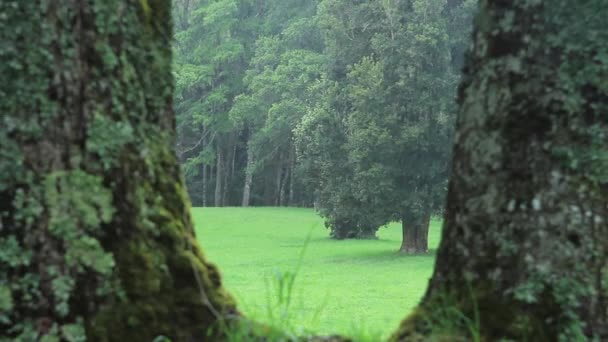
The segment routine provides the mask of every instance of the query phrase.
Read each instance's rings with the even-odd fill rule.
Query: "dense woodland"
[[[175,341],[223,341],[235,330],[243,331],[242,340],[267,341],[270,330],[245,318],[223,285],[219,270],[206,259],[195,237],[188,196],[179,165],[182,160],[194,202],[202,204],[203,184],[214,204],[275,204],[317,205],[336,232],[345,219],[364,231],[390,218],[419,217],[436,210],[450,169],[443,229],[435,269],[424,298],[391,337],[393,341],[601,341],[608,340],[608,31],[605,24],[606,0],[480,0],[455,108],[451,105],[461,59],[470,4],[436,1],[337,1],[179,2],[172,7],[170,0],[87,0],[75,2],[0,0],[0,252],[0,341],[158,341],[161,335]],[[348,337],[303,337],[304,341],[349,341]],[[377,202],[386,210],[380,215],[366,213]],[[173,39],[173,16],[178,29]]]
[[[464,51],[470,39],[472,13],[477,1],[413,0],[358,1],[334,0],[231,0],[209,1],[176,0],[175,5],[175,74],[177,85],[175,100],[178,133],[177,152],[182,163],[191,199],[196,206],[314,206],[322,214],[334,238],[373,237],[378,228],[392,221],[403,221],[409,244],[402,247],[404,251],[425,252],[429,216],[441,213],[448,179],[448,167],[455,113],[455,95]]]

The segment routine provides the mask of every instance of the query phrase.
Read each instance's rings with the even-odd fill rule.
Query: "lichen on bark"
[[[172,146],[175,132],[172,109],[171,38],[170,0],[91,0],[62,3],[41,0],[31,1],[7,0],[0,2],[0,47],[0,110],[4,113],[0,125],[0,319],[0,340],[32,340],[56,338],[71,341],[151,340],[162,334],[177,341],[200,340],[213,325],[235,311],[233,299],[223,290],[218,270],[204,258],[195,239],[183,182]]]
[[[530,340],[539,341],[608,339],[608,308],[605,270],[608,263],[608,156],[608,31],[599,13],[608,13],[608,3],[600,0],[588,0],[579,2],[530,0],[500,1],[482,0],[475,23],[474,44],[468,56],[459,96],[459,112],[447,211],[435,271],[426,294],[418,310],[406,320],[393,336],[394,340],[427,339],[438,331],[438,319],[445,308],[440,298],[450,298],[460,326],[455,335],[471,338],[468,323],[478,314],[477,332],[482,340]]]

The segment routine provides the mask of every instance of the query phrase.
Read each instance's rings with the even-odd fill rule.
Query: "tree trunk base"
[[[405,254],[413,255],[426,254],[428,253],[428,250],[417,249],[415,248],[401,247],[398,252],[398,253]]]

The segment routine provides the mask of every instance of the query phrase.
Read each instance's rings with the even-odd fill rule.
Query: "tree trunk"
[[[235,168],[236,157],[237,151],[237,141],[236,138],[233,147],[231,162],[231,169],[230,176],[231,182],[234,178]]]
[[[208,168],[207,164],[203,162],[201,166],[202,168],[202,207],[206,207],[207,205],[207,180],[208,174],[207,170]],[[205,136],[203,138],[202,145],[203,149],[207,147],[207,143],[208,143],[207,139]],[[207,129],[208,128],[204,127],[203,132],[204,135],[206,135],[207,133]]]
[[[222,180],[223,176],[222,157],[221,147],[218,138],[217,146],[216,161],[215,184],[214,203],[215,207],[221,207],[222,203]]]
[[[222,186],[223,186],[222,194],[222,198],[221,202],[222,206],[227,206],[228,198],[229,179],[229,171],[228,167],[226,167],[223,174],[223,182]]]
[[[207,206],[207,198],[208,194],[207,190],[208,166],[207,164],[202,164],[203,169],[202,172],[202,199],[202,206],[205,207]]]
[[[247,164],[245,172],[245,178],[243,191],[242,206],[244,207],[248,207],[250,203],[250,195],[253,177],[254,162],[255,162],[253,153],[248,143],[247,154]]]
[[[402,243],[399,251],[403,253],[412,254],[416,253],[416,238],[417,228],[413,221],[411,221],[412,217],[409,217],[410,221],[408,221],[408,217],[404,216],[401,221],[402,227]]]
[[[428,237],[430,221],[431,218],[430,211],[426,211],[424,215],[421,218],[420,225],[418,226],[418,230],[416,234],[416,240],[415,245],[416,253],[428,253]]]
[[[184,0],[183,12],[182,17],[183,15],[182,29],[185,30],[187,29],[189,25],[190,5],[190,0]]]
[[[428,250],[428,228],[430,220],[430,215],[426,214],[420,215],[412,212],[402,217],[402,243],[399,251],[403,253],[412,254],[426,253]]]
[[[295,148],[293,148],[291,154],[290,162],[289,177],[289,189],[288,202],[288,206],[294,206],[294,199],[295,171],[296,162],[295,153]]]
[[[286,190],[287,186],[286,185],[288,178],[288,169],[284,168],[281,168],[282,178],[280,182],[279,195],[279,206],[284,206],[286,202]]]
[[[171,41],[170,0],[108,2],[104,0],[90,0],[65,3],[33,1],[0,1],[0,40],[3,46],[0,56],[0,72],[4,80],[0,85],[0,110],[3,114],[0,126],[0,331],[0,340],[150,341],[163,334],[174,341],[206,341],[208,328],[234,310],[233,300],[223,291],[218,270],[205,259],[195,239],[184,184],[173,148],[175,126],[172,110]]]
[[[475,34],[474,48],[468,58],[459,98],[460,106],[446,216],[434,274],[422,304],[393,337],[398,340],[408,340],[440,331],[437,319],[449,313],[441,304],[449,300],[458,312],[468,318],[480,340],[576,341],[608,339],[608,266],[608,165],[605,152],[608,145],[608,98],[605,81],[608,77],[608,37],[603,16],[597,13],[608,13],[608,2],[599,0],[584,3],[515,0],[511,1],[482,1]],[[469,334],[463,323],[461,335]]]
[[[236,145],[236,136],[232,133],[229,141],[232,143],[232,147],[230,150],[230,154],[226,156],[226,165],[224,173],[223,185],[222,200],[222,206],[229,206],[229,194],[230,184],[232,183],[234,172],[235,163]],[[230,167],[227,167],[229,163]]]
[[[182,30],[187,30],[189,26],[190,2],[190,0],[184,0],[178,3],[176,2],[174,6],[180,6],[181,11],[178,11],[177,15],[178,27]]]
[[[274,202],[275,206],[280,206],[281,189],[282,173],[282,163],[281,156],[279,153],[278,164],[276,173],[275,190],[275,198]]]

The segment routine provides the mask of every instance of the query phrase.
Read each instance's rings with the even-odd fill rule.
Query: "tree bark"
[[[202,165],[202,192],[202,206],[205,207],[207,206],[207,199],[208,193],[207,191],[208,165],[204,163]]]
[[[416,250],[416,240],[417,228],[411,216],[409,217],[404,216],[401,221],[402,227],[402,243],[399,251],[403,253],[411,254],[415,254]]]
[[[182,30],[186,30],[189,26],[189,22],[190,0],[184,0],[175,4],[177,5],[181,5],[180,9],[177,13],[177,18],[179,26],[178,27]]]
[[[441,303],[450,302],[459,313],[457,323],[467,316],[480,340],[576,341],[608,339],[608,266],[608,164],[604,158],[608,140],[608,98],[605,81],[608,76],[608,36],[603,18],[597,13],[608,13],[608,2],[598,0],[579,5],[565,1],[482,1],[476,24],[474,48],[468,58],[459,95],[459,113],[446,217],[434,273],[422,304],[409,319],[405,320],[393,339],[402,341],[425,338],[439,331],[438,319],[449,312]],[[463,323],[459,332],[465,339],[472,337]]]
[[[237,138],[235,138],[231,157],[231,169],[230,176],[231,182],[234,178],[235,168],[237,149]]]
[[[274,202],[275,206],[280,206],[281,196],[282,172],[283,174],[282,162],[282,158],[281,154],[279,154],[276,174],[275,187],[275,197]]]
[[[403,216],[402,221],[402,243],[399,251],[403,253],[412,254],[420,254],[428,252],[428,230],[430,219],[430,215],[427,211],[425,214],[419,215],[413,212]]]
[[[286,202],[286,193],[287,183],[286,185],[289,176],[288,173],[288,169],[282,166],[281,171],[282,177],[280,181],[279,192],[279,206],[285,206]]]
[[[222,195],[221,205],[223,206],[227,206],[228,201],[228,197],[229,179],[229,168],[227,167],[226,166],[223,174]]]
[[[247,154],[247,165],[245,171],[245,178],[243,191],[242,206],[244,207],[248,207],[250,203],[250,195],[253,177],[253,173],[254,165],[255,161],[253,153],[249,144],[248,143]]]
[[[206,207],[207,205],[207,194],[208,196],[207,190],[208,166],[204,161],[201,166],[202,170],[202,207]],[[203,131],[204,136],[202,142],[203,149],[207,147],[207,143],[208,143],[206,136],[207,132],[207,128],[205,127],[204,126]]]
[[[234,312],[234,302],[223,289],[217,269],[205,259],[195,239],[184,184],[173,148],[175,131],[172,107],[173,80],[171,74],[171,9],[169,0],[108,2],[104,0],[90,0],[65,3],[34,1],[0,1],[0,40],[3,46],[0,56],[0,73],[5,78],[0,84],[0,153],[0,320],[0,340],[34,341],[38,340],[151,341],[159,334],[176,341],[206,340],[207,329]]]
[[[295,193],[294,195],[295,177],[296,158],[295,155],[295,148],[292,148],[291,156],[290,160],[289,177],[289,189],[288,202],[288,206],[294,206],[294,201]]]
[[[229,141],[232,145],[229,153],[226,157],[226,165],[223,178],[222,206],[228,206],[230,201],[229,194],[230,185],[232,182],[234,173],[235,161],[237,138],[235,134],[231,134]]]
[[[426,211],[424,215],[421,218],[421,222],[418,228],[415,245],[416,253],[428,253],[428,236],[431,216],[430,211]]]
[[[214,203],[215,207],[221,207],[222,203],[222,184],[223,172],[222,153],[220,144],[218,139],[217,145],[216,160],[215,184]]]

